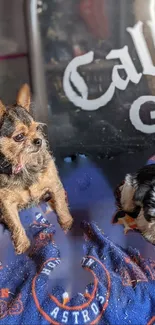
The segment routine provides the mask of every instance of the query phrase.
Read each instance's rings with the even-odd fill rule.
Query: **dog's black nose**
[[[42,139],[38,138],[34,139],[33,143],[37,146],[40,147],[42,144]]]

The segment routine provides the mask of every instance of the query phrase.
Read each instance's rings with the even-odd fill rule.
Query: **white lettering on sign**
[[[155,125],[147,125],[142,122],[139,115],[141,106],[147,102],[154,102],[155,104],[155,96],[142,96],[136,100],[132,105],[130,111],[130,118],[131,122],[137,130],[138,130],[147,134],[151,134],[155,132]],[[150,114],[151,119],[155,119],[155,111],[151,111]]]
[[[143,74],[148,75],[155,75],[155,67],[154,67],[146,41],[144,37],[142,27],[143,29],[143,24],[142,22],[138,22],[133,28],[127,28],[127,30],[130,34],[133,40],[136,50],[142,66],[143,68]]]
[[[142,74],[140,73],[138,74],[136,70],[132,60],[129,54],[127,45],[125,47],[119,50],[113,50],[107,55],[106,59],[115,59],[119,58],[122,63],[121,65],[115,65],[112,72],[112,81],[115,87],[121,90],[125,90],[127,88],[129,81],[131,81],[136,84],[140,81]],[[120,77],[118,71],[118,70],[122,69],[126,71],[127,77],[125,80]]]
[[[114,95],[116,89],[125,90],[130,82],[137,84],[139,83],[142,76],[142,73],[138,73],[135,67],[131,57],[128,50],[128,46],[124,46],[123,48],[119,49],[115,49],[111,51],[106,57],[107,60],[116,59],[120,59],[120,64],[114,65],[112,72],[111,83],[106,91],[103,95],[98,98],[94,99],[88,99],[89,91],[86,83],[77,70],[79,66],[80,67],[84,65],[89,64],[93,62],[94,56],[94,52],[91,51],[81,56],[74,58],[68,65],[65,71],[63,81],[63,85],[65,93],[68,98],[75,106],[79,107],[84,110],[89,111],[93,111],[98,109],[104,106],[111,101]],[[143,24],[140,20],[135,26],[131,28],[127,28],[127,32],[131,35],[136,51],[142,66],[144,75],[148,75],[155,76],[155,67],[152,60],[143,32]],[[145,103],[150,101],[155,102],[155,96],[143,96],[138,99],[132,104],[131,109],[129,115],[132,125],[139,131],[145,133],[150,134],[155,132],[155,125],[148,125],[143,123],[141,119],[140,114],[141,105]],[[153,41],[155,47],[155,33],[154,22],[148,20],[147,25],[149,26]],[[124,80],[119,74],[119,70],[123,70],[126,74],[126,78]],[[149,114],[151,119],[155,118],[155,113],[153,112]],[[74,90],[77,89],[78,93]]]
[[[104,106],[111,100],[113,96],[115,91],[115,87],[113,83],[112,82],[108,89],[100,98],[89,100],[88,97],[88,88],[84,80],[77,71],[78,67],[92,62],[94,57],[94,53],[92,52],[88,52],[88,53],[81,56],[79,56],[75,58],[70,62],[65,71],[63,81],[63,87],[67,97],[75,105],[82,108],[83,110],[92,111],[97,110],[99,107]],[[71,82],[72,82],[77,89],[81,96],[79,96],[73,88]]]

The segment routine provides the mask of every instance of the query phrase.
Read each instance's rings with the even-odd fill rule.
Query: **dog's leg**
[[[5,204],[1,206],[3,217],[3,219],[8,228],[11,233],[12,239],[14,244],[15,250],[17,254],[21,254],[25,252],[29,247],[30,246],[30,242],[20,221],[20,219],[18,213],[17,206],[14,204],[9,203],[11,204],[5,202]]]
[[[134,195],[135,191],[135,189],[132,184],[131,179],[132,175],[127,175],[125,179],[125,181],[123,185],[120,189],[121,193],[121,201],[122,209],[127,212],[132,212],[135,208],[135,204],[133,200]]]
[[[59,177],[57,169],[53,160],[51,160],[48,170],[50,174],[48,177],[49,177],[50,185],[50,189],[52,193],[52,196],[54,203],[55,210],[58,216],[58,220],[61,226],[64,230],[70,229],[73,222],[73,219],[69,211],[69,210],[66,199],[65,191]]]

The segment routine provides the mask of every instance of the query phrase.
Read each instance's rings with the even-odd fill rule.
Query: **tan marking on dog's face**
[[[135,191],[135,189],[130,185],[129,185],[126,181],[122,187],[121,192],[121,201],[122,209],[125,211],[132,212],[134,210],[135,206],[135,204],[133,200],[134,195]]]
[[[15,127],[15,131],[13,133],[11,138],[13,138],[17,136],[18,135],[23,133],[25,137],[25,141],[28,137],[28,139],[33,140],[33,139],[38,137],[40,136],[40,132],[38,132],[38,129],[37,129],[39,125],[38,123],[32,120],[31,124],[29,125],[31,126],[27,126],[22,123],[17,123]]]

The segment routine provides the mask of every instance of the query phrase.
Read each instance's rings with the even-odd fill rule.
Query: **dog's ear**
[[[149,191],[150,187],[147,185],[143,185],[139,186],[137,190],[135,192],[134,197],[134,201],[137,202],[142,203],[147,192]]]
[[[0,99],[0,119],[1,119],[6,111],[6,109],[4,105]]]
[[[24,108],[28,111],[29,111],[30,107],[30,88],[28,84],[24,84],[20,89],[17,95],[17,97],[16,101],[17,105],[18,105]]]

